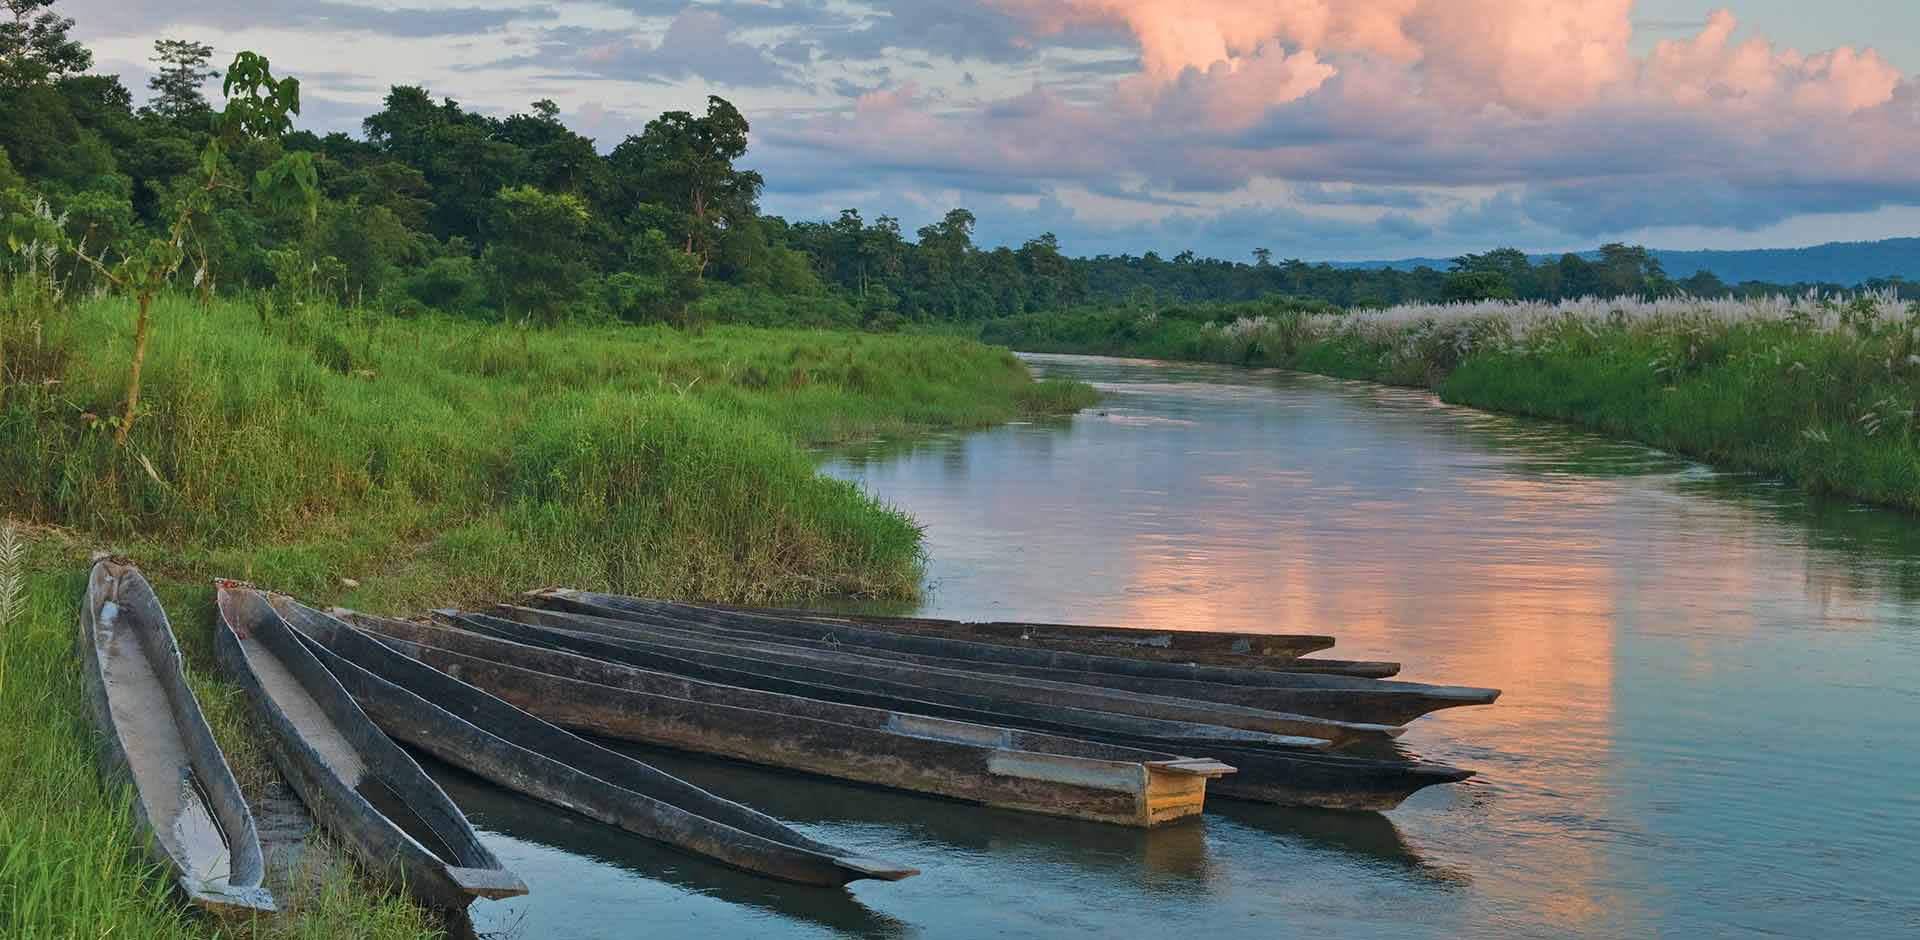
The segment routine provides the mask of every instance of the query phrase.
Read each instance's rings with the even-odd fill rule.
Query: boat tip
[[[274,914],[278,912],[277,904],[271,893],[267,889],[260,887],[251,888],[219,887],[203,885],[197,887],[182,882],[192,904],[205,910],[222,915]]]
[[[920,869],[899,866],[884,862],[856,857],[837,857],[833,861],[841,867],[859,874],[861,878],[885,881],[898,881],[921,874]]]

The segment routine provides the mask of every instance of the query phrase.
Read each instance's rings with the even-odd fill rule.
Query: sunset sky
[[[487,113],[508,114],[541,97],[558,101],[568,122],[608,149],[663,109],[698,108],[708,93],[733,99],[754,121],[752,164],[768,177],[764,210],[794,218],[832,216],[845,206],[899,216],[909,231],[958,204],[978,213],[982,242],[1013,243],[1051,229],[1071,254],[1194,250],[1241,259],[1255,246],[1310,259],[1400,258],[1515,245],[1536,251],[1587,247],[1615,238],[1669,248],[1786,246],[1920,233],[1920,3],[1904,0],[912,0],[908,2],[612,0],[59,0],[99,60],[143,92],[152,40],[164,36],[211,42],[218,62],[247,47],[304,79],[307,127],[355,132],[391,84],[419,84]]]

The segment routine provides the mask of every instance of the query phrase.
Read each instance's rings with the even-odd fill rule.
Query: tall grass
[[[17,387],[0,414],[0,504],[26,517],[74,526],[130,546],[165,546],[146,555],[246,576],[274,566],[295,573],[287,588],[311,591],[399,560],[438,562],[439,573],[476,591],[561,581],[627,590],[755,601],[832,591],[904,596],[917,589],[919,538],[913,523],[846,483],[818,477],[801,446],[936,428],[1000,423],[1029,408],[1078,408],[1089,390],[1037,385],[1012,355],[957,338],[721,328],[696,337],[665,329],[593,328],[533,333],[442,321],[360,321],[339,314],[263,325],[250,308],[170,299],[157,303],[143,414],[125,451],[102,431],[121,389],[128,310],[109,300],[86,304],[47,327],[52,347],[89,352],[65,359],[55,383]],[[304,558],[305,565],[277,564],[275,555]]]
[[[236,576],[321,601],[396,612],[562,583],[654,594],[752,601],[840,591],[904,597],[918,590],[922,535],[912,520],[847,483],[819,476],[807,447],[874,436],[998,423],[1030,410],[1076,409],[1092,395],[1087,386],[1035,382],[1012,354],[961,339],[720,328],[696,337],[661,328],[577,328],[532,332],[437,320],[375,320],[330,310],[264,321],[249,304],[164,298],[155,304],[141,416],[122,450],[108,421],[124,390],[131,308],[113,300],[49,306],[33,289],[0,295],[0,335],[11,339],[0,406],[0,514],[46,524],[23,550],[9,528],[0,542],[0,936],[12,940],[229,937],[427,940],[442,931],[419,907],[335,863],[316,881],[273,885],[286,917],[221,925],[182,912],[134,839],[127,794],[101,785],[72,639],[91,548],[111,547],[140,561],[171,614],[196,694],[244,789],[257,799],[275,774],[236,690],[213,670],[211,576]]]
[[[1920,409],[1920,307],[1888,292],[1846,297],[1780,297],[1749,300],[1676,298],[1401,306],[1380,311],[1332,313],[1301,310],[1232,317],[1204,324],[1132,314],[1038,328],[1012,320],[989,326],[982,334],[1022,349],[1095,352],[1279,367],[1434,389],[1451,402],[1568,421],[1727,466],[1787,477],[1810,489],[1920,511],[1920,448],[1914,416]]]

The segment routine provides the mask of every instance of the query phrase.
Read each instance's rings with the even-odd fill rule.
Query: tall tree
[[[92,64],[92,53],[68,35],[75,22],[50,10],[55,0],[1,0],[11,20],[0,20],[0,87],[19,87],[41,83],[86,71]]]
[[[162,39],[154,43],[155,54],[151,60],[159,65],[159,73],[149,80],[149,88],[155,93],[147,106],[156,115],[171,120],[178,120],[210,113],[210,107],[202,90],[205,81],[219,76],[219,71],[208,66],[214,49],[206,44],[188,40]]]
[[[666,112],[648,124],[640,136],[630,139],[641,174],[644,199],[681,211],[687,219],[683,236],[685,252],[701,256],[703,265],[710,259],[719,228],[750,218],[757,212],[757,199],[764,181],[758,172],[737,169],[733,164],[747,152],[749,123],[729,101],[710,95],[706,114],[699,118],[686,111]]]

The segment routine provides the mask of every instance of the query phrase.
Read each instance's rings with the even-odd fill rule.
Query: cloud
[[[736,25],[717,11],[690,5],[674,17],[657,43],[638,31],[564,26],[543,31],[532,50],[520,55],[462,66],[463,71],[476,72],[533,66],[581,77],[653,83],[667,83],[694,78],[732,87],[761,88],[797,85],[802,81],[792,57],[796,50],[767,49],[735,38]]]
[[[76,20],[76,33],[85,37],[152,35],[167,29],[211,27],[229,31],[264,27],[309,30],[334,30],[377,33],[386,36],[412,38],[476,34],[496,29],[518,20],[552,20],[559,14],[547,3],[530,4],[524,7],[405,7],[396,9],[329,0],[198,0],[190,4],[169,4],[123,0],[64,0],[57,11]]]
[[[1379,237],[1419,239],[1503,220],[1521,230],[1589,236],[1670,224],[1752,230],[1807,213],[1860,211],[1920,201],[1920,87],[1871,50],[1846,47],[1806,54],[1757,35],[1740,38],[1733,14],[1718,11],[1699,28],[1636,54],[1629,0],[981,0],[1025,24],[1036,47],[1067,31],[1120,27],[1133,35],[1140,65],[1091,101],[1061,92],[1069,83],[1040,81],[1023,93],[969,109],[940,104],[912,89],[881,90],[862,96],[848,113],[793,118],[760,127],[788,151],[816,150],[853,165],[980,180],[979,189],[1012,189],[1011,180],[1096,191],[1141,185],[1170,196],[1247,194],[1272,181],[1292,182],[1296,209],[1387,209],[1368,223]],[[1476,210],[1448,210],[1417,194],[1466,186],[1500,194]]]

